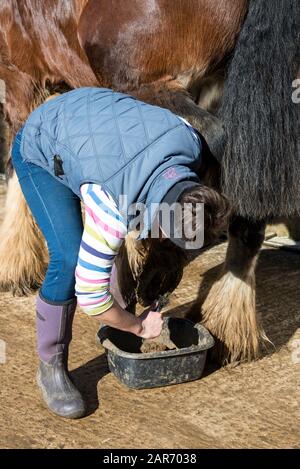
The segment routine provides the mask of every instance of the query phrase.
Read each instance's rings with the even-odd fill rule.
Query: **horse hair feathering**
[[[225,194],[229,197],[240,215],[259,219],[275,216],[300,214],[300,107],[292,101],[292,83],[296,78],[300,60],[300,0],[250,0],[248,14],[240,35],[228,73],[220,115],[227,130],[228,140],[223,163],[223,186]]]

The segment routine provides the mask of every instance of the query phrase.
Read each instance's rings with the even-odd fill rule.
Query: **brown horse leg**
[[[167,242],[154,245],[154,240],[148,239],[141,243],[136,243],[134,239],[128,236],[118,260],[118,270],[120,274],[120,285],[123,296],[138,299],[140,303],[146,306],[156,299],[155,295],[173,291],[177,286],[181,278],[184,265],[186,261],[184,254],[179,248],[174,247]],[[180,84],[174,81],[159,81],[154,83],[141,86],[138,91],[130,92],[140,99],[150,103],[165,107],[189,120],[203,135],[220,157],[223,151],[223,132],[218,119],[200,108],[194,103],[189,94]],[[206,169],[203,177],[206,181],[210,169],[215,173],[219,170],[211,167]],[[154,284],[152,276],[154,267],[156,277],[160,282],[160,287]],[[215,186],[215,181],[210,177],[211,184]],[[171,265],[167,264],[170,259]]]
[[[255,268],[260,248],[264,239],[265,223],[247,220],[241,217],[234,217],[231,222],[229,232],[229,244],[224,268],[221,277],[212,287],[202,306],[202,322],[217,339],[217,349],[220,359],[233,362],[239,360],[243,361],[258,357],[261,341],[267,340],[263,330],[260,325],[256,315],[255,274]]]
[[[225,134],[220,120],[210,113],[200,107],[193,101],[192,97],[186,89],[176,80],[159,80],[159,81],[144,85],[141,85],[137,91],[131,91],[130,93],[135,95],[140,99],[147,102],[164,107],[181,116],[187,119],[204,137],[209,146],[212,154],[220,161],[224,152],[225,142]]]
[[[5,113],[11,133],[14,135],[23,124],[32,110],[43,101],[46,95],[45,94],[43,88],[39,87],[29,75],[20,71],[14,66],[10,64],[0,65],[0,80],[5,83],[4,97],[5,105]]]
[[[215,115],[216,115],[220,106],[223,93],[225,78],[225,74],[222,70],[210,76],[203,79],[200,84],[198,84],[195,95],[195,100],[200,108],[201,108]]]
[[[145,307],[150,306],[159,296],[173,291],[179,283],[183,274],[183,268],[187,261],[185,253],[180,248],[176,246],[168,240],[161,241],[148,239],[149,240],[135,241],[133,232],[128,234],[116,260],[116,264],[118,272],[118,281],[121,293],[127,308],[131,308],[135,306],[137,302]]]
[[[134,240],[134,233],[129,233],[126,237],[124,242],[116,258],[116,266],[118,274],[118,279],[119,289],[127,309],[134,313],[137,300],[136,290],[137,286],[137,275],[140,271],[143,264],[146,251],[142,246],[142,243]]]
[[[32,289],[36,289],[41,282],[44,274],[47,260],[44,240],[33,220],[22,193],[16,175],[10,171],[12,177],[9,177],[4,218],[0,230],[0,290],[11,290],[16,294],[26,294]],[[0,78],[6,83],[5,110],[10,129],[11,138],[22,124],[32,109],[42,98],[42,93],[37,94],[37,88],[28,75],[20,72],[14,68],[8,69],[4,66],[0,66]]]

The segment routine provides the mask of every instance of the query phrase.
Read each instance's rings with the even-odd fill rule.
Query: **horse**
[[[223,357],[234,361],[258,357],[261,343],[266,339],[255,310],[255,268],[267,220],[279,216],[293,216],[300,212],[299,109],[291,98],[293,81],[300,75],[299,58],[300,5],[297,0],[192,0],[171,2],[167,0],[53,0],[43,3],[36,0],[3,0],[0,7],[0,77],[6,84],[5,114],[10,136],[14,135],[34,107],[46,98],[48,90],[69,89],[81,86],[105,86],[134,95],[147,102],[165,107],[189,120],[204,136],[212,155],[207,164],[212,167],[211,183],[218,186],[220,177],[223,191],[229,197],[234,211],[229,228],[229,243],[224,266],[219,279],[208,292],[196,314],[217,339]],[[13,289],[18,293],[27,293],[40,284],[46,264],[44,243],[29,213],[14,175],[9,180],[5,216],[0,235],[0,284],[2,289]],[[127,275],[120,275],[121,291],[130,300],[149,304],[151,294],[141,287],[140,278],[145,283],[145,266],[154,265],[151,259],[157,252],[150,239],[145,245],[137,245],[129,235],[118,261],[118,270],[122,269]],[[182,255],[177,251],[176,275],[164,287],[173,289],[180,279],[183,266]],[[215,160],[222,161],[222,175],[217,175]],[[170,245],[165,245],[165,253],[170,253]]]

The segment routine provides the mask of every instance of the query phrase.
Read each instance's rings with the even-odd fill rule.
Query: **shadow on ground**
[[[109,370],[107,362],[106,356],[107,355],[103,354],[98,357],[89,361],[83,365],[77,368],[70,373],[73,381],[80,391],[84,397],[87,405],[87,415],[94,413],[98,408],[100,404],[99,402],[98,395],[97,387],[99,382],[105,375],[109,373]]]

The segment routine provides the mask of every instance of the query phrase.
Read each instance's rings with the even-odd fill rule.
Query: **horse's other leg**
[[[41,282],[45,271],[47,258],[44,240],[33,220],[22,193],[16,176],[10,164],[5,163],[8,177],[8,184],[4,217],[0,230],[0,290],[12,290],[14,294],[26,294],[31,290],[37,288]],[[37,94],[37,87],[29,76],[16,70],[15,67],[8,68],[0,65],[0,78],[6,83],[5,102],[5,116],[8,122],[11,140],[16,132],[24,122],[30,112],[42,99],[42,91]]]
[[[175,80],[159,80],[159,81],[143,85],[141,85],[137,91],[129,92],[144,101],[164,107],[186,119],[202,134],[208,144],[213,155],[220,161],[224,152],[225,146],[225,135],[223,127],[220,120],[212,114],[198,106],[193,100],[189,92],[183,87],[179,81]]]
[[[141,269],[146,254],[146,250],[142,246],[141,242],[136,242],[134,238],[134,233],[129,233],[126,237],[124,242],[120,249],[115,261],[118,278],[119,289],[127,310],[134,312],[137,301],[136,291],[137,283],[137,276]]]
[[[11,134],[10,137],[15,135],[16,133],[24,123],[31,111],[45,99],[46,95],[44,89],[40,86],[27,74],[19,70],[13,65],[9,63],[5,64],[0,64],[0,82],[3,83],[1,86],[2,93],[1,93],[4,106],[5,117],[8,123]]]
[[[126,238],[124,243],[120,250],[116,259],[116,265],[118,273],[118,281],[122,297],[127,308],[133,308],[138,301],[144,307],[151,305],[161,295],[171,292],[178,286],[183,274],[183,268],[187,261],[185,252],[168,240],[161,241],[149,238],[141,241],[136,241],[134,233],[130,233]]]
[[[166,241],[162,243],[156,243],[152,240],[147,240],[137,249],[137,244],[132,241],[125,244],[128,255],[125,262],[129,263],[131,272],[137,284],[136,291],[139,302],[146,306],[156,299],[155,295],[173,291],[177,286],[181,278],[186,260],[184,252]],[[222,127],[218,119],[209,113],[203,110],[196,105],[187,91],[177,81],[160,81],[141,86],[138,90],[131,93],[144,101],[167,108],[185,118],[197,128],[204,137],[215,156],[221,158],[224,148],[224,136]],[[209,152],[205,152],[202,165],[204,174],[199,175],[205,183],[218,188],[219,178],[219,164],[213,156],[209,157]],[[130,283],[130,275],[126,276],[125,284]],[[125,292],[131,289],[126,287]],[[152,276],[155,271],[155,277]]]
[[[221,102],[224,89],[225,77],[225,73],[221,70],[214,74],[203,79],[201,81],[199,84],[197,82],[197,87],[194,94],[191,89],[190,91],[195,97],[195,101],[199,107],[213,114],[213,115],[217,115]]]
[[[137,243],[132,237],[127,237],[124,248],[118,257],[118,271],[123,273],[120,276],[120,285],[122,296],[126,298],[129,305],[132,298],[146,306],[156,299],[157,295],[173,291],[177,286],[182,276],[184,266],[186,262],[185,253],[180,249],[166,240],[162,243],[158,243],[154,240],[148,239],[141,243]],[[224,146],[224,137],[222,127],[217,119],[209,113],[199,108],[193,101],[190,95],[179,83],[159,81],[151,84],[141,86],[138,91],[131,93],[144,101],[165,107],[189,120],[204,136],[215,153],[221,158]],[[204,174],[198,174],[205,183],[217,188],[219,181],[219,163],[205,151],[202,167]]]
[[[217,339],[217,350],[219,358],[223,361],[243,361],[258,357],[260,349],[260,344],[266,337],[257,317],[256,310],[255,268],[260,248],[264,239],[265,223],[248,220],[237,215],[231,220],[229,231],[229,244],[225,264],[220,278],[212,287],[202,306],[202,322]]]

